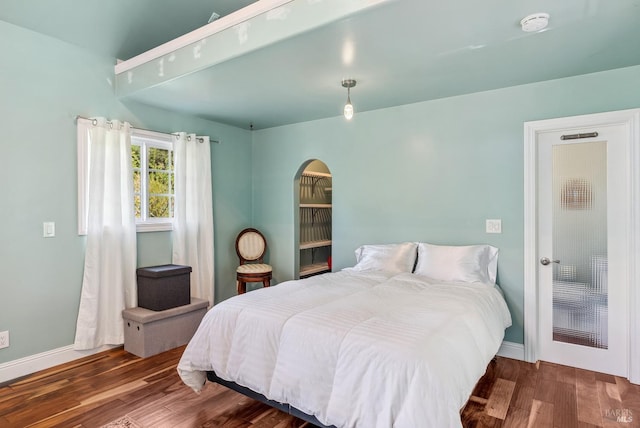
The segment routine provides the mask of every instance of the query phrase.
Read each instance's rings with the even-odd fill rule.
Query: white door
[[[547,131],[537,133],[537,266],[539,315],[538,320],[538,358],[542,360],[627,377],[628,373],[628,291],[630,254],[629,249],[631,198],[629,160],[629,131],[627,126],[618,124]]]

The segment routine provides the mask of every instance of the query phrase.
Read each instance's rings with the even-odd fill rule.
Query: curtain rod
[[[178,134],[176,133],[168,133],[145,129],[144,128],[132,127],[132,129],[136,130],[149,132],[153,132],[169,136],[174,136]],[[93,125],[97,124],[97,120],[95,119],[85,117],[80,115],[76,115],[74,120],[82,119],[92,121]],[[220,144],[220,140],[216,140],[210,139],[210,143],[213,143]],[[198,142],[204,142],[204,139],[201,137],[196,138],[201,141]],[[111,124],[111,121],[107,121],[107,123]]]

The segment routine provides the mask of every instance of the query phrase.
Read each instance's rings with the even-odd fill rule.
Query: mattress
[[[199,392],[206,384],[206,371],[213,371],[221,378],[249,388],[272,400],[290,405],[317,418],[322,424],[340,427],[375,427],[461,426],[460,411],[502,342],[505,328],[511,324],[511,318],[502,294],[494,284],[441,282],[413,274],[345,270],[301,280],[287,282],[234,297],[215,306],[206,315],[179,362],[178,371],[184,383]]]

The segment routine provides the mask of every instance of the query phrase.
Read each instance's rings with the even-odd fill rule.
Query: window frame
[[[141,177],[141,190],[140,194],[142,219],[136,218],[136,231],[141,232],[168,231],[173,230],[173,221],[174,217],[168,218],[148,218],[148,205],[149,201],[148,188],[148,166],[146,162],[147,154],[147,148],[152,147],[170,151],[172,157],[174,188],[173,199],[174,197],[174,216],[175,214],[175,156],[173,136],[152,131],[133,129],[131,139],[131,145],[140,146],[141,156],[141,165],[140,169]]]
[[[77,153],[78,191],[77,195],[78,203],[78,235],[87,235],[88,223],[88,202],[89,198],[88,191],[90,146],[89,141],[89,130],[93,123],[92,119],[77,118]],[[137,145],[142,147],[149,146],[172,150],[173,162],[174,167],[173,176],[175,181],[175,155],[173,135],[153,131],[131,128],[131,146]],[[168,231],[173,230],[174,218],[168,218],[140,220],[136,217],[136,232],[145,232]],[[148,174],[141,166],[141,173]],[[174,202],[176,188],[174,180]],[[143,146],[138,142],[143,142]]]

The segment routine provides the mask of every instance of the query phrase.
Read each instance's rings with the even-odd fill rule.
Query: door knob
[[[550,260],[550,259],[546,257],[542,257],[540,260],[540,263],[545,266],[551,264],[551,263],[555,263],[560,264],[560,260]]]

